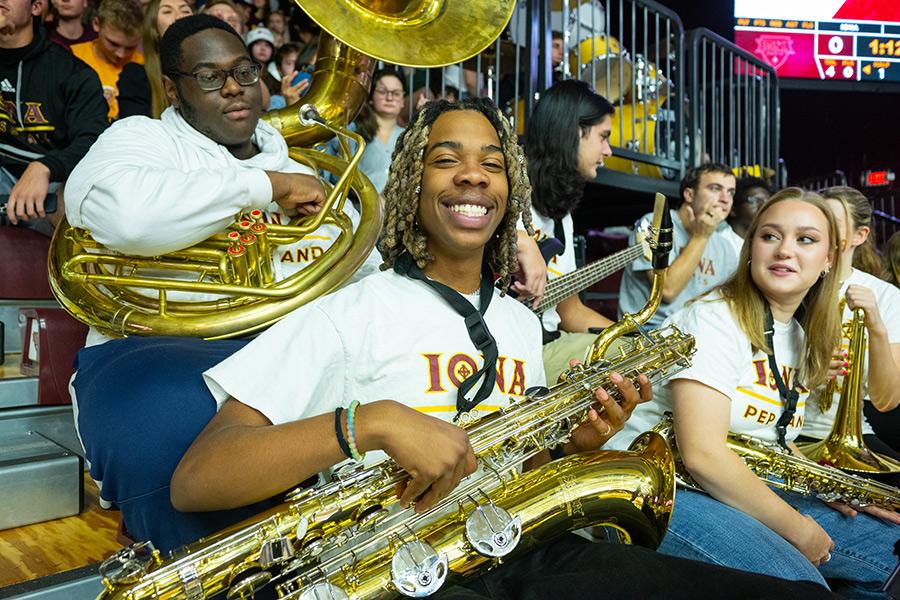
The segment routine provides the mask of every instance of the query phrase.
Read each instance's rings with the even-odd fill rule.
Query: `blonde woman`
[[[177,20],[192,15],[192,9],[186,0],[151,0],[146,11],[143,27],[143,42],[144,64],[129,63],[125,65],[119,79],[119,118],[140,115],[156,118],[170,105],[163,89],[159,53],[159,41],[169,26]]]
[[[846,586],[838,591],[853,598],[884,598],[878,590],[897,563],[891,551],[900,529],[868,514],[857,514],[845,505],[829,506],[814,498],[769,489],[725,444],[730,431],[791,447],[802,426],[809,388],[822,383],[833,371],[831,358],[840,336],[840,318],[835,300],[839,287],[839,230],[834,216],[821,197],[792,187],[774,195],[760,210],[748,229],[736,273],[724,284],[671,316],[670,320],[695,337],[697,350],[690,368],[674,376],[661,394],[635,412],[628,428],[632,432],[648,429],[665,409],[673,411],[676,439],[687,471],[707,493],[679,489],[669,530],[659,550],[665,553],[794,580],[810,580],[826,586],[826,578],[839,580]],[[897,513],[869,509],[881,517],[900,523]]]
[[[842,251],[838,267],[838,275],[842,283],[838,298],[846,302],[842,319],[847,325],[853,316],[853,309],[862,308],[865,314],[868,350],[866,356],[863,393],[866,414],[892,412],[900,403],[900,328],[900,289],[876,277],[880,269],[880,261],[871,241],[872,205],[862,193],[852,188],[840,186],[827,189],[823,194],[838,223],[842,238]],[[821,440],[828,436],[833,424],[839,404],[835,397],[828,410],[823,412],[821,395],[825,388],[814,389],[802,434],[811,440]],[[863,433],[866,444],[874,451],[900,459],[900,455],[878,438],[868,420],[863,419]],[[880,476],[881,480],[895,486],[900,485],[900,475]],[[842,353],[849,345],[849,339],[842,339]]]

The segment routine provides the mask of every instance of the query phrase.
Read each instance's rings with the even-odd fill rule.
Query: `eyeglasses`
[[[389,90],[382,88],[374,88],[374,94],[390,99],[393,98],[402,98],[404,94],[404,90]]]
[[[192,73],[182,72],[178,71],[177,74],[192,77],[197,83],[200,88],[205,91],[215,91],[221,89],[225,84],[230,75],[239,85],[244,86],[252,85],[258,82],[261,66],[255,63],[242,64],[228,70],[206,69],[201,69]]]
[[[763,204],[768,200],[768,196],[758,195],[753,195],[745,198],[745,203],[756,206],[759,206]]]

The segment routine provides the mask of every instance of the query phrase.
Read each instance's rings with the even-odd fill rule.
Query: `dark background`
[[[829,91],[813,84],[794,81],[782,83],[781,100],[781,153],[788,170],[789,183],[794,183],[839,169],[846,173],[851,185],[859,186],[859,177],[863,170],[889,168],[897,172],[900,165],[900,89],[873,91],[858,88],[850,91]],[[686,30],[704,26],[733,41],[733,2],[729,0],[661,0],[662,4],[679,14]],[[807,89],[784,89],[789,86],[804,85]]]

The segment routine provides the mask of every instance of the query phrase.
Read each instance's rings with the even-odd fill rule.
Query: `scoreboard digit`
[[[895,22],[822,20],[810,21],[804,20],[768,19],[758,18],[736,18],[735,33],[736,43],[773,67],[780,77],[793,77],[848,81],[900,81],[900,23]]]

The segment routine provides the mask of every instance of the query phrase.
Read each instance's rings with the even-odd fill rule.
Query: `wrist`
[[[394,408],[395,402],[388,400],[382,400],[369,403],[360,404],[355,413],[355,438],[357,447],[360,453],[364,453],[374,450],[385,448],[387,438],[391,429],[383,424],[392,422],[390,415]]]
[[[277,203],[283,194],[283,187],[284,176],[282,173],[275,171],[264,171],[271,185],[271,200]]]

